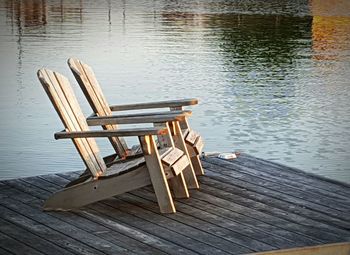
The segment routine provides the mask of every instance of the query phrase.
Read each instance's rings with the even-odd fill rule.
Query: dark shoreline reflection
[[[227,76],[228,86],[226,96],[230,95],[234,95],[233,100],[227,100],[225,104],[234,105],[234,101],[240,98],[242,105],[246,99],[245,109],[260,109],[260,118],[267,118],[273,121],[273,118],[288,118],[294,108],[292,101],[296,93],[295,79],[292,77],[298,74],[293,73],[297,68],[297,62],[303,59],[309,60],[311,52],[307,50],[311,45],[310,41],[311,33],[312,17],[290,17],[271,15],[232,15],[229,14],[217,16],[209,21],[220,28],[219,36],[221,39],[220,47],[224,65],[224,71],[230,74]],[[261,100],[250,100],[255,97]]]
[[[6,7],[8,17],[11,17],[11,23],[16,24],[19,28],[26,27],[44,26],[47,22],[47,0],[29,0],[25,1],[7,0],[5,2],[5,9]]]
[[[7,12],[7,17],[11,20],[11,24],[16,24],[19,29],[23,29],[27,28],[45,26],[48,22],[48,18],[53,22],[63,22],[67,20],[71,21],[73,20],[76,22],[81,23],[83,20],[83,0],[75,1],[64,1],[62,0],[58,1],[36,0],[6,0],[4,6]],[[48,17],[48,13],[50,13],[50,17]]]

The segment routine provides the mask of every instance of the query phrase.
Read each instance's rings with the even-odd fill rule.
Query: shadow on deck
[[[41,207],[45,199],[77,176],[80,172],[73,172],[2,181],[0,185],[0,254],[182,254],[237,254],[350,241],[350,185],[311,175],[298,170],[243,154],[237,159],[230,161],[207,157],[202,160],[207,175],[200,177],[201,188],[199,191],[191,190],[190,199],[176,199],[177,213],[172,215],[161,215],[151,187],[124,194],[71,212],[42,212]]]

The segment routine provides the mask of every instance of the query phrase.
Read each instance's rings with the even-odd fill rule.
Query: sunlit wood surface
[[[73,212],[42,212],[41,208],[44,200],[71,180],[77,177],[80,172],[73,172],[4,181],[0,182],[0,254],[241,254],[289,248],[344,242],[350,240],[350,185],[307,174],[299,170],[243,154],[237,159],[229,161],[209,157],[201,159],[207,175],[199,177],[201,190],[190,190],[190,199],[176,199],[177,214],[161,215],[152,188],[148,187],[99,202]]]

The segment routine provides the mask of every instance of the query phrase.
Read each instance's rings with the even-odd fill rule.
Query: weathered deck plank
[[[31,219],[42,225],[48,226],[52,229],[66,236],[79,241],[87,246],[90,246],[93,250],[93,254],[108,254],[113,252],[123,254],[128,254],[127,250],[120,247],[114,244],[92,234],[67,223],[52,216],[46,213],[39,214],[37,213],[38,209],[34,208],[15,200],[8,199],[1,201],[2,205],[12,210],[21,212],[22,214],[26,215]]]
[[[194,240],[201,243],[199,251],[205,254],[215,253],[216,254],[224,254],[231,253],[233,247],[236,250],[244,252],[252,252],[249,248],[244,248],[227,241],[226,243],[225,238],[222,239],[205,231],[200,232],[187,224],[186,223],[195,221],[197,218],[187,219],[183,224],[178,221],[172,220],[163,215],[158,214],[159,209],[154,207],[150,210],[146,210],[130,203],[126,203],[122,200],[118,199],[110,199],[103,202],[107,207],[101,204],[100,210],[108,211],[106,212],[112,217],[119,220],[126,218],[130,219],[126,224],[139,226],[139,228],[150,233],[169,240],[179,240],[180,244],[183,246],[189,245],[188,248],[193,249]],[[262,244],[259,245],[262,246],[260,250],[272,250],[274,247]],[[140,222],[139,218],[152,223],[149,228],[145,228],[145,222]],[[178,234],[181,236],[173,236],[173,232]],[[111,216],[109,211],[110,211],[115,212]],[[231,239],[234,239],[234,235],[231,234]],[[183,241],[183,236],[188,237]],[[178,218],[182,215],[177,213]],[[114,208],[112,211],[108,206]],[[223,232],[226,230],[222,229],[219,231]],[[128,217],[123,217],[126,213]],[[54,182],[53,178],[49,177]],[[212,245],[207,244],[212,242]],[[134,219],[131,215],[135,216]],[[172,231],[166,232],[171,229]],[[96,209],[95,205],[94,209]]]
[[[22,243],[22,242],[15,239],[1,232],[0,233],[0,239],[1,247],[6,247],[6,250],[9,251],[14,254],[26,254],[41,255],[45,254]]]
[[[268,161],[263,159],[250,156],[251,155],[243,154],[234,162],[229,162],[231,163],[250,164],[250,168],[255,168],[260,165],[259,170],[268,173],[279,176],[287,180],[293,180],[306,185],[304,186],[310,186],[315,187],[329,191],[334,194],[340,194],[346,198],[350,198],[350,184],[346,183],[342,183],[338,181],[325,178],[321,176],[317,176],[310,173],[307,173],[298,169],[287,166],[274,162]]]
[[[205,233],[211,234],[212,235],[207,235],[209,240],[213,242],[217,239],[212,236],[223,238],[233,243],[229,246],[232,250],[232,245],[236,244],[244,247],[248,249],[252,249],[254,247],[258,247],[259,250],[270,250],[278,248],[256,238],[252,238],[249,234],[252,234],[253,230],[248,234],[242,234],[246,231],[236,229],[231,226],[233,228],[224,228],[218,225],[204,220],[201,216],[201,211],[194,215],[185,214],[180,210],[178,210],[178,213],[175,218],[174,215],[163,215],[167,218],[161,223],[170,228],[177,229],[181,231],[187,232],[191,236],[198,235],[198,229]],[[129,207],[133,205],[135,212],[135,214],[142,216],[140,212],[144,212],[146,214],[150,213],[146,211],[157,212],[156,207],[154,203],[149,203],[149,201],[141,197],[134,196],[129,194],[123,194],[120,198],[122,202],[118,201],[117,205],[125,203],[125,206]],[[181,228],[181,224],[185,224],[185,227]],[[146,193],[146,191],[142,190],[142,193]],[[140,207],[145,210],[139,210]]]
[[[336,189],[332,191],[332,185],[321,182],[319,179],[317,184],[314,179],[297,176],[292,176],[287,171],[286,173],[278,167],[272,167],[265,163],[261,163],[253,160],[249,157],[242,158],[238,156],[237,160],[228,162],[231,166],[230,169],[235,169],[238,171],[242,171],[249,174],[281,184],[298,189],[316,196],[328,203],[341,202],[345,200],[343,199],[349,200],[350,198],[346,196],[335,193]],[[339,206],[341,211],[343,205],[347,211],[350,208],[347,204],[336,204],[336,207]],[[270,169],[267,173],[266,168]]]
[[[328,206],[331,210],[335,210],[336,214],[338,210],[342,211],[346,211],[350,210],[350,207],[348,203],[343,203],[344,199],[350,202],[350,197],[344,196],[322,189],[323,184],[319,183],[319,187],[314,187],[308,184],[306,185],[297,181],[292,178],[288,179],[275,172],[271,171],[272,167],[257,167],[256,164],[250,165],[250,167],[241,164],[242,160],[239,158],[234,161],[225,161],[213,158],[214,159],[208,159],[209,162],[220,166],[226,169],[233,170],[238,173],[242,173],[252,178],[251,183],[255,180],[259,180],[259,182],[264,181],[264,186],[278,191],[285,194],[291,195],[297,198],[301,198],[307,202],[317,203],[322,206]],[[247,161],[243,161],[246,165],[247,165]],[[265,171],[269,168],[269,172]]]
[[[311,175],[295,169],[243,154],[235,160],[227,161],[215,158],[203,158],[203,165],[207,174],[200,177],[201,190],[191,190],[190,199],[176,199],[177,214],[160,214],[152,188],[147,187],[93,204],[72,212],[42,212],[41,207],[44,200],[79,175],[79,172],[62,173],[0,182],[0,254],[172,254],[241,254],[258,251],[264,251],[346,241],[350,241],[350,185]]]
[[[101,224],[90,220],[77,213],[67,212],[46,212],[51,216],[56,217],[61,220],[71,225],[82,229],[94,235],[116,244],[119,246],[132,251],[139,254],[166,254],[159,250],[155,249],[148,245],[141,242],[138,242],[131,238],[112,230],[105,227]],[[38,185],[45,185],[45,189],[52,189],[49,183],[39,179],[30,178],[23,183],[19,186],[20,189],[24,187],[28,194],[33,194],[39,197],[29,202],[28,205],[40,210],[41,206],[43,202],[42,198],[45,199],[51,192],[47,193],[48,191],[40,190],[41,189],[33,184],[34,182]],[[13,194],[17,194],[17,197],[24,195],[19,193],[19,191]],[[54,189],[57,190],[57,187]],[[43,195],[44,193],[48,194]]]
[[[44,199],[52,192],[59,190],[60,186],[46,181],[42,178],[47,178],[47,176],[43,176],[40,178],[27,178],[24,183],[20,185],[21,188],[25,187],[26,192],[34,194],[40,198]],[[101,204],[97,204],[93,207],[93,211],[89,210],[84,216],[89,219],[92,213],[101,213],[102,215],[99,214],[100,219],[105,217],[112,213],[112,218],[115,222],[123,224],[124,223],[123,219],[129,219],[129,215],[124,216],[119,214],[117,218],[113,215],[118,212],[110,212],[110,208],[103,209],[104,204],[100,203]],[[171,254],[177,254],[180,252],[186,252],[186,254],[196,254],[180,246],[176,246],[171,242],[167,241],[166,239],[156,238],[157,244],[161,243],[161,250],[165,247],[164,251]],[[64,213],[59,213],[51,212],[47,213],[55,217],[58,215],[60,220],[65,221]],[[153,243],[155,242],[148,232],[144,232],[143,235],[144,239],[149,239]],[[143,226],[148,222],[138,222],[134,220],[136,219],[131,219],[132,224],[136,224],[136,226]],[[146,249],[146,253],[151,251],[154,249],[150,248]],[[83,228],[87,226],[80,225],[76,227]],[[133,252],[137,253],[141,252],[133,249]],[[154,250],[153,255],[160,252]],[[75,221],[72,226],[74,226],[79,222]],[[36,205],[36,203],[31,202],[31,206]],[[169,231],[170,235],[174,235],[176,234]],[[134,231],[135,233],[136,229],[139,233],[139,229],[135,228]],[[186,242],[190,245],[192,245],[190,241]],[[127,225],[128,230],[132,229]],[[131,250],[131,245],[127,247]],[[152,229],[153,225],[148,228]],[[162,229],[158,229],[156,230],[161,231]],[[183,241],[185,240],[180,238],[181,240]],[[127,241],[126,244],[130,244]],[[157,248],[160,248],[158,245]]]
[[[263,222],[297,233],[303,234],[319,241],[326,240],[337,240],[341,236],[326,232],[322,227],[328,228],[328,225],[322,225],[319,223],[313,221],[314,225],[309,223],[308,219],[289,213],[274,207],[266,206],[262,203],[257,203],[253,201],[244,201],[244,198],[235,195],[225,191],[211,187],[203,185],[203,189],[206,189],[205,192],[198,194],[193,194],[193,197],[204,201],[208,201],[216,206],[220,208],[225,208],[240,214],[245,214]],[[239,198],[242,202],[236,202]]]
[[[8,250],[4,249],[0,247],[0,254],[3,255],[12,255],[15,253],[13,253]]]
[[[290,190],[286,191],[285,186],[273,184],[271,182],[252,177],[242,173],[237,173],[234,169],[220,168],[220,171],[217,171],[218,165],[209,163],[203,164],[215,173],[219,173],[223,175],[228,182],[251,191],[267,196],[271,199],[273,199],[288,203],[294,207],[298,207],[307,210],[309,214],[312,214],[315,220],[331,222],[333,225],[349,230],[350,228],[350,216],[347,212],[335,210],[325,204],[321,204],[317,202],[317,198],[315,196],[315,202],[307,201],[313,198],[306,193],[304,194],[305,200],[292,194],[298,193],[297,190],[290,188]],[[343,202],[346,202],[345,198]]]
[[[311,245],[321,243],[321,242],[308,238],[305,236],[294,233],[264,222],[258,219],[226,209],[210,203],[210,200],[206,201],[202,201],[194,197],[189,204],[187,201],[181,201],[181,203],[177,204],[179,211],[183,211],[188,214],[194,212],[193,215],[200,211],[206,215],[204,216],[200,213],[202,219],[213,218],[215,224],[221,224],[222,221],[230,230],[232,225],[236,226],[234,228],[241,232],[242,234],[246,231],[252,231],[249,236],[254,237],[258,240],[260,240],[280,248],[281,247],[286,247],[298,245]],[[153,194],[148,194],[143,191],[141,196],[154,201]],[[136,192],[134,194],[138,195]]]
[[[40,237],[10,222],[0,219],[1,230],[3,234],[5,234],[14,239],[18,240],[25,245],[42,252],[45,254],[58,255],[69,255],[73,254],[73,253],[60,247],[54,243],[53,243],[41,238]]]

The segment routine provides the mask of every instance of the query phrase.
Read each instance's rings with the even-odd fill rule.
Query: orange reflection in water
[[[339,60],[349,54],[344,54],[344,51],[350,51],[350,1],[332,0],[314,0],[310,2],[310,7],[313,15],[312,30],[312,39],[313,59],[320,60]]]
[[[17,1],[11,0],[13,1],[5,1],[6,7],[12,17],[12,21],[16,20],[16,22],[22,24],[26,27],[45,25],[47,21],[47,10],[46,1],[42,0],[33,0],[21,1]]]
[[[62,22],[66,19],[82,22],[82,1],[80,0],[79,1],[69,0],[68,1],[58,0],[47,3],[47,0],[8,0],[5,2],[5,6],[7,13],[11,18],[11,22],[16,23],[20,27],[30,27],[43,26],[47,24],[49,18],[55,22]]]

